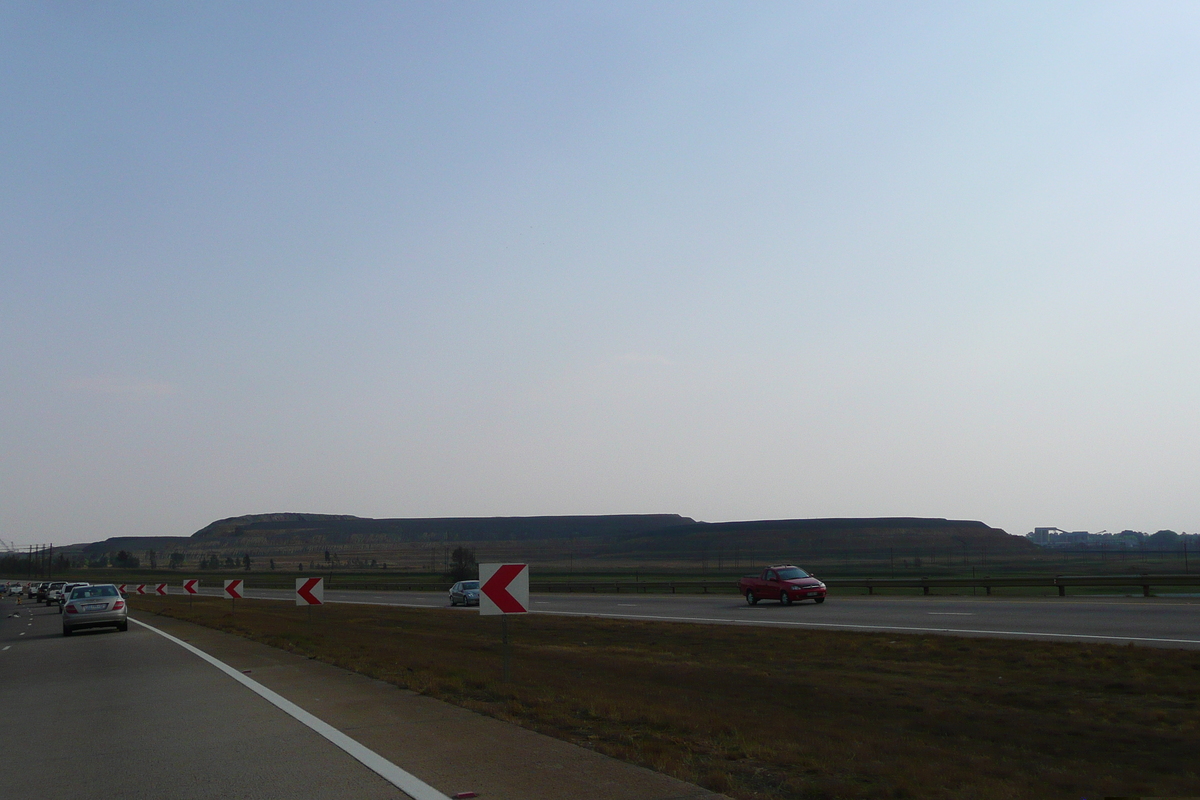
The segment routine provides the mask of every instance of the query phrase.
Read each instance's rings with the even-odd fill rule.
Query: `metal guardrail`
[[[1014,587],[1057,587],[1059,596],[1066,596],[1067,587],[1141,587],[1144,596],[1150,596],[1152,586],[1162,587],[1175,586],[1200,586],[1200,574],[1155,574],[1151,575],[1122,575],[1082,576],[1062,575],[1051,577],[1028,576],[1024,577],[923,578],[877,579],[831,579],[824,582],[830,587],[867,588],[870,595],[877,588],[921,588],[923,594],[928,595],[931,587],[984,588],[989,596],[993,588]]]
[[[1016,587],[1057,587],[1059,596],[1066,596],[1067,587],[1141,587],[1144,596],[1150,596],[1152,587],[1200,586],[1200,574],[1155,574],[1151,575],[1104,575],[1098,576],[1078,575],[1008,577],[985,576],[956,578],[921,577],[917,578],[836,578],[822,579],[830,589],[845,588],[866,588],[872,595],[876,589],[918,588],[927,596],[932,588],[982,588],[990,596],[993,588]],[[662,581],[633,583],[610,581],[534,582],[530,587],[532,591],[567,593],[578,592],[593,593],[614,592],[645,593],[650,592],[673,593],[687,592],[700,593],[732,593],[737,591],[735,580],[717,581]]]
[[[830,589],[849,588],[866,588],[871,595],[878,589],[919,589],[927,596],[932,588],[983,588],[989,596],[994,588],[1017,587],[1057,587],[1059,596],[1065,596],[1068,587],[1141,587],[1144,596],[1150,596],[1152,587],[1200,586],[1200,574],[1154,574],[1150,575],[1077,575],[1004,577],[990,576],[944,578],[935,577],[895,578],[834,578],[822,579]],[[568,581],[532,581],[530,591],[550,593],[664,593],[737,594],[737,580],[624,581],[575,579]],[[346,585],[332,585],[327,581],[326,590],[403,591],[444,592],[450,587],[450,581],[428,582],[350,583]],[[255,583],[253,588],[272,589],[292,589],[292,582],[265,581]]]

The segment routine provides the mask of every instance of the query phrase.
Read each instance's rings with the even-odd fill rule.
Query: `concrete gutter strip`
[[[447,796],[398,767],[386,759],[290,701],[201,650],[159,629],[130,617],[130,621],[163,637],[194,654],[226,674],[320,735],[382,777],[415,800],[450,800]]]

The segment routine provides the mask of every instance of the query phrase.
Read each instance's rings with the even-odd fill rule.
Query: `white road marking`
[[[220,670],[331,742],[415,800],[450,800],[446,796],[309,712],[196,647],[152,626],[131,617],[129,621],[147,629],[177,644]]]
[[[4,650],[2,651],[6,651],[9,650],[11,646],[6,646],[2,648]]]
[[[1097,640],[1158,642],[1200,645],[1200,639],[1185,639],[1045,632],[961,629],[928,627],[875,625],[843,623],[823,623],[768,620],[750,621],[746,620],[633,614],[551,611],[541,611],[536,613],[550,615],[630,619],[657,621],[699,622],[720,624],[807,627],[834,629],[859,629],[869,631],[896,631],[1018,636]]]
[[[927,612],[928,615],[960,616],[972,616],[975,614],[972,612]]]
[[[22,636],[25,635],[25,632],[22,632],[18,635]]]

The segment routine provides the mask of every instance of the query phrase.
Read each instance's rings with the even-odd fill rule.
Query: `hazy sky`
[[[90,541],[116,535],[187,535],[216,518],[280,510],[399,517],[675,512],[705,520],[894,515],[976,518],[1018,534],[1043,524],[1072,529],[1200,530],[1200,5],[1192,3],[472,3],[8,2],[0,7],[0,535],[12,543]]]

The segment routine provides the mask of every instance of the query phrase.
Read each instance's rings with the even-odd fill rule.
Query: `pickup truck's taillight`
[[[122,610],[125,606],[125,600],[117,600],[113,607],[113,610]]]
[[[73,614],[78,613],[78,609],[72,604],[67,604],[65,608],[66,613]]]

